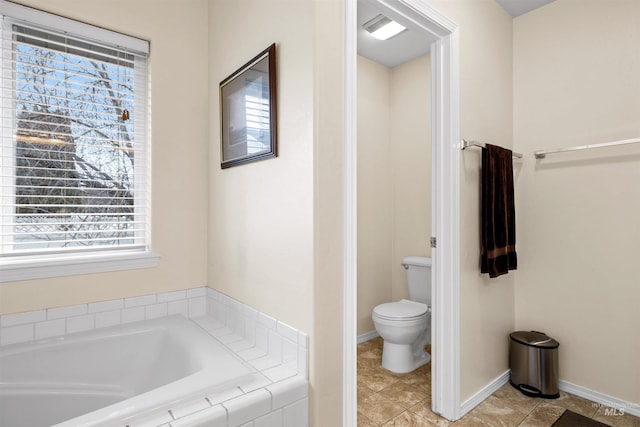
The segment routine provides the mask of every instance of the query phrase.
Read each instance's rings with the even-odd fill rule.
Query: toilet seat
[[[425,304],[418,302],[404,299],[399,301],[381,304],[375,307],[373,311],[374,316],[380,319],[391,321],[402,321],[417,320],[426,316],[427,312],[429,311],[429,307]]]

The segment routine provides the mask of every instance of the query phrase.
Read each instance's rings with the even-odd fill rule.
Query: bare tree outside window
[[[16,132],[15,197],[16,228],[15,245],[21,249],[48,249],[64,247],[109,246],[133,244],[135,235],[134,196],[134,143],[133,139],[134,111],[133,57],[118,51],[28,28],[14,27],[14,45]]]

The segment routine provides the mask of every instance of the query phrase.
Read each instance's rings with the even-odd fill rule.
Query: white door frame
[[[460,202],[459,198],[460,176],[459,63],[458,25],[420,0],[374,0],[378,6],[413,22],[438,39],[431,46],[432,95],[432,232],[437,241],[437,247],[432,250],[432,410],[450,420],[456,420],[461,416],[460,395],[460,309],[459,304],[460,272]],[[343,345],[343,427],[356,426],[357,412],[356,324],[357,304],[357,135],[357,41],[356,34],[357,0],[345,0],[345,170],[344,193],[345,236],[344,247],[345,260],[344,279]]]

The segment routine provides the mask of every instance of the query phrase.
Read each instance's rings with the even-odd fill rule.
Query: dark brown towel
[[[517,259],[515,247],[515,213],[512,151],[498,146],[487,144],[483,151],[482,161],[481,230],[481,273],[488,273],[491,278],[497,277],[517,268]]]

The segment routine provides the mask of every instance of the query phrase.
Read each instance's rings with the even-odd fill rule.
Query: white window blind
[[[0,5],[0,54],[1,58],[0,79],[0,261],[18,256],[41,256],[105,251],[147,251],[149,246],[148,149],[146,139],[146,59],[149,43],[99,28],[2,1]]]

